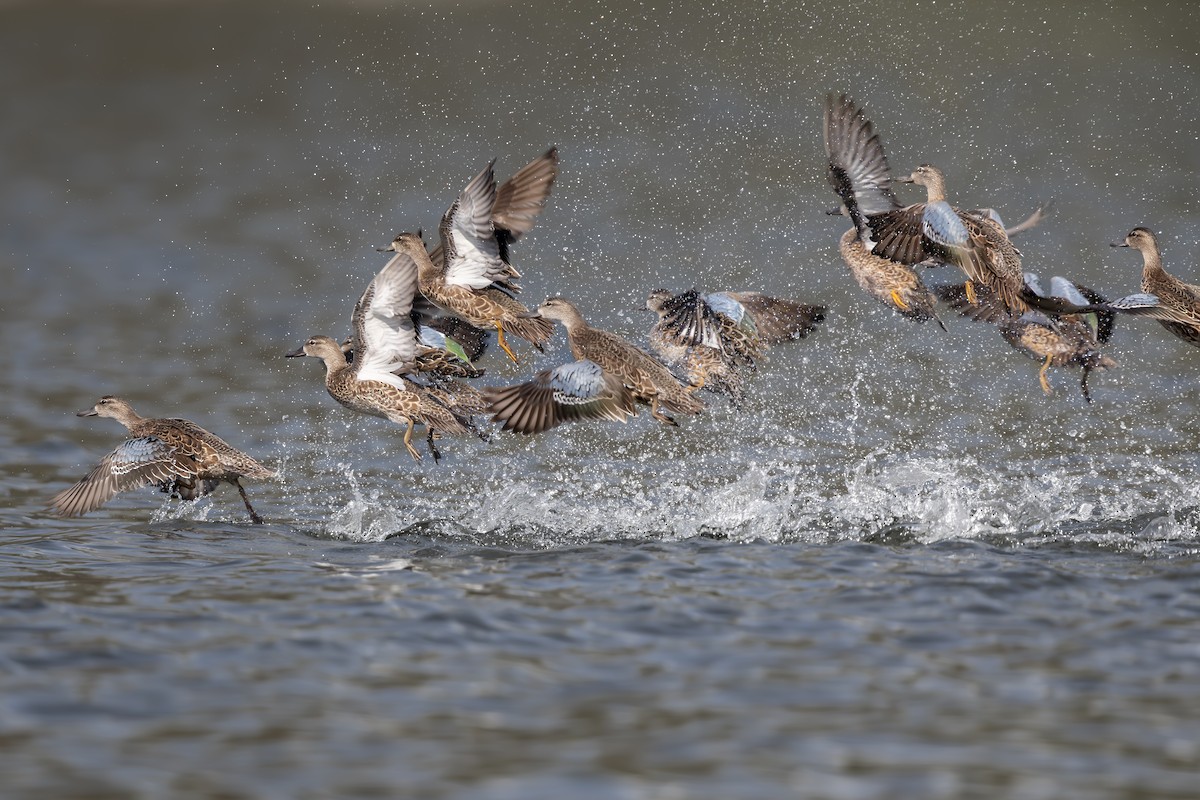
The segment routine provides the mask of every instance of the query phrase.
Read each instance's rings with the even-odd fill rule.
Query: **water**
[[[1169,270],[1195,282],[1198,20],[1187,5],[1114,3],[1070,11],[1017,3],[983,18],[966,2],[920,3],[537,6],[243,3],[225,8],[119,3],[69,8],[21,2],[0,6],[0,253],[5,413],[0,419],[0,781],[6,797],[322,797],[589,798],[1194,797],[1200,780],[1200,551],[1194,351],[1146,321],[1120,325],[1110,351],[1120,367],[1093,377],[1090,407],[1069,371],[1052,371],[1055,397],[1040,393],[1036,367],[985,326],[948,318],[949,332],[908,323],[863,297],[839,264],[820,136],[820,98],[846,90],[868,106],[897,169],[937,162],[963,205],[995,205],[1013,222],[1051,198],[1055,216],[1017,241],[1031,270],[1071,276],[1111,296],[1137,288],[1137,256],[1107,247],[1139,223],[1159,231]],[[656,286],[755,289],[828,305],[827,323],[807,340],[772,351],[740,411],[713,399],[709,413],[672,431],[650,423],[566,427],[535,439],[445,440],[442,465],[411,462],[393,425],[347,414],[322,392],[318,364],[281,357],[312,333],[344,334],[354,299],[384,260],[373,249],[400,229],[433,228],[452,196],[492,156],[506,176],[554,143],[564,162],[549,208],[516,253],[528,298],[573,295],[593,323],[637,337],[650,325],[640,302]],[[145,414],[187,416],[282,470],[282,480],[247,486],[267,526],[252,527],[228,486],[193,508],[146,491],[124,495],[80,521],[49,518],[44,505],[120,440],[115,422],[71,416],[105,393],[121,393]],[[487,380],[507,384],[568,357],[560,335],[550,353],[516,368],[490,353]]]

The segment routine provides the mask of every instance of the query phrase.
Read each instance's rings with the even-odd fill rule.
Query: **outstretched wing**
[[[411,256],[403,252],[396,252],[392,258],[373,279],[356,304],[352,319],[354,330],[354,372],[360,379],[375,378],[395,372],[412,364],[416,356],[416,335],[411,313],[418,285],[418,265]]]
[[[892,179],[891,172],[881,140],[860,108],[844,94],[836,98],[831,94],[826,97],[824,123],[825,146],[829,162],[828,180],[853,216],[868,217],[900,208],[891,187]]]
[[[79,516],[98,508],[119,493],[144,486],[171,481],[178,477],[194,477],[198,471],[196,462],[156,437],[135,437],[124,441],[113,451],[104,457],[83,479],[54,497],[50,504],[55,514],[66,517]]]
[[[1183,309],[1163,303],[1157,295],[1149,293],[1137,293],[1107,302],[1107,306],[1116,311],[1137,316],[1144,316],[1166,322],[1172,322],[1195,328],[1200,328],[1200,319]]]
[[[443,216],[439,231],[445,259],[445,280],[446,284],[482,289],[508,275],[507,268],[501,259],[492,219],[497,193],[492,160],[487,167],[471,180]]]
[[[1106,300],[1102,295],[1087,287],[1060,276],[1054,276],[1051,281],[1051,295],[1078,306],[1105,306]],[[1097,342],[1105,344],[1111,337],[1115,322],[1115,313],[1107,308],[1101,308],[1081,316],[1086,323],[1090,327]]]
[[[862,238],[873,254],[906,265],[918,264],[933,255],[926,249],[924,229],[926,204],[920,203],[871,216],[865,221],[871,236]]]
[[[492,411],[494,421],[503,422],[503,429],[529,435],[542,432],[565,422],[586,419],[604,419],[623,422],[635,413],[635,397],[619,378],[603,371],[597,363],[584,359],[539,372],[531,381],[511,387],[491,387],[483,389]]]
[[[558,152],[556,147],[552,147],[544,154],[533,160],[501,185],[497,191],[492,217],[501,246],[501,259],[508,261],[506,247],[532,228],[537,218],[544,209],[552,187],[558,173]]]
[[[1117,312],[1169,321],[1179,321],[1161,302],[1160,298],[1156,295],[1151,293],[1136,293],[1107,302],[1108,307]]]
[[[991,208],[974,209],[964,212],[975,217],[990,219],[1004,229],[1006,234],[1010,237],[1038,226],[1049,214],[1053,206],[1054,201],[1050,200],[1038,207],[1023,221],[1013,226],[1006,226],[998,212]]]
[[[698,290],[692,289],[673,296],[663,302],[660,311],[660,320],[656,327],[666,340],[686,347],[705,346],[720,350],[724,349],[721,337],[722,327],[722,319]],[[741,318],[740,304],[735,312]]]
[[[764,344],[773,345],[806,337],[825,317],[825,306],[806,304],[774,297],[757,292],[730,292],[731,296],[738,301],[753,319],[758,337]]]

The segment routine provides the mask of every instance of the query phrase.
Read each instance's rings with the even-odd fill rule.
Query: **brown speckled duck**
[[[1011,312],[1018,314],[1028,310],[1020,255],[1002,226],[992,218],[961,211],[947,203],[945,176],[939,168],[929,164],[922,164],[900,182],[917,184],[926,187],[927,201],[868,218],[876,243],[873,253],[904,263],[914,264],[933,258],[958,266],[968,278],[964,287],[969,300],[974,303],[974,286],[978,283],[990,288]]]
[[[1088,382],[1090,372],[1108,370],[1117,366],[1117,361],[1102,352],[1102,347],[1112,336],[1115,314],[1105,306],[1105,299],[1093,290],[1058,276],[1051,279],[1051,290],[1047,299],[1061,301],[1063,308],[1091,309],[1081,312],[1049,313],[1033,309],[1017,317],[1011,315],[989,289],[981,286],[975,304],[971,304],[962,285],[941,286],[936,289],[940,297],[965,316],[980,321],[994,322],[1003,338],[1014,348],[1042,362],[1038,380],[1046,395],[1054,393],[1047,377],[1050,367],[1082,367],[1080,390],[1086,402],[1092,403]],[[1037,296],[1043,296],[1037,275],[1025,273],[1026,284]]]
[[[1123,243],[1112,243],[1112,247],[1130,247],[1140,252],[1143,258],[1143,269],[1141,287],[1144,294],[1131,296],[1112,302],[1113,307],[1125,312],[1157,319],[1166,330],[1192,345],[1200,347],[1200,286],[1189,284],[1170,274],[1163,267],[1160,250],[1155,234],[1146,227],[1137,227],[1130,231]]]
[[[208,431],[185,419],[171,418],[150,419],[139,416],[125,399],[105,395],[91,409],[79,412],[77,416],[101,416],[115,419],[127,428],[131,436],[104,458],[83,479],[54,497],[51,503],[52,511],[61,516],[80,516],[98,508],[119,493],[149,485],[158,485],[161,490],[186,500],[194,500],[212,492],[220,482],[229,482],[237,488],[253,523],[260,524],[264,521],[255,512],[240,481],[242,477],[261,479],[276,477],[276,473]]]
[[[861,109],[845,95],[836,98],[831,93],[825,100],[824,137],[828,163],[828,178],[853,223],[853,227],[844,233],[839,242],[839,252],[856,282],[867,293],[903,316],[919,323],[933,319],[944,328],[936,313],[936,299],[912,265],[874,254],[875,240],[866,218],[901,208],[892,190],[892,174],[880,137]]]
[[[406,253],[418,263],[420,287],[423,296],[438,307],[476,327],[495,329],[497,336],[497,344],[514,363],[520,363],[506,342],[505,333],[510,333],[531,342],[540,350],[550,337],[553,327],[543,320],[527,317],[528,309],[511,295],[511,291],[493,282],[484,283],[489,274],[479,272],[475,278],[467,277],[466,269],[479,266],[479,262],[449,260],[449,264],[463,263],[468,266],[459,271],[450,266],[444,269],[438,267],[429,257],[419,233],[401,233],[392,241],[391,250]],[[490,274],[492,280],[508,280],[503,272],[494,272]]]
[[[430,394],[421,391],[403,378],[402,374],[416,371],[417,339],[411,312],[417,285],[418,264],[409,253],[399,250],[370,283],[357,303],[352,317],[354,333],[352,341],[353,363],[348,362],[342,346],[328,336],[313,336],[287,357],[319,357],[326,366],[325,384],[330,396],[351,410],[383,418],[405,426],[404,444],[411,456],[418,461],[422,457],[411,442],[415,425],[426,426],[429,445],[436,461],[440,455],[432,443],[437,433],[461,434],[471,430],[470,422]],[[427,260],[428,256],[421,246],[419,255]]]
[[[506,331],[526,340],[539,349],[550,338],[552,326],[544,320],[527,318],[528,309],[516,299],[518,271],[509,263],[509,247],[523,231],[528,230],[543,207],[557,168],[556,150],[530,164],[504,186],[509,190],[502,194],[497,189],[492,163],[471,180],[444,214],[439,228],[440,244],[428,255],[419,234],[399,234],[390,249],[406,252],[418,261],[421,294],[433,305],[477,327],[496,330],[498,346],[516,363],[517,359],[505,340]],[[503,202],[502,212],[495,210]]]

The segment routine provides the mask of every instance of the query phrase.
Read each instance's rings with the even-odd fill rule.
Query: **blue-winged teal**
[[[509,246],[524,232],[530,229],[544,205],[557,172],[557,151],[553,149],[497,189],[492,162],[471,181],[444,214],[439,229],[440,243],[427,257],[418,234],[416,242],[402,234],[393,242],[393,249],[404,248],[419,262],[421,294],[434,306],[480,328],[496,330],[498,346],[516,363],[517,359],[505,340],[506,331],[529,341],[540,350],[551,334],[552,326],[542,320],[526,318],[528,309],[513,297],[520,290],[515,281],[521,275],[509,262]]]
[[[961,285],[941,286],[936,289],[940,297],[965,316],[980,321],[994,322],[1003,338],[1013,347],[1042,362],[1038,378],[1046,395],[1053,394],[1047,374],[1050,367],[1078,366],[1082,368],[1080,388],[1085,401],[1092,402],[1087,380],[1091,371],[1103,371],[1118,366],[1115,360],[1101,352],[1101,348],[1111,337],[1115,315],[1105,304],[1104,298],[1092,290],[1061,277],[1053,277],[1049,296],[1043,295],[1037,276],[1027,273],[1024,277],[1029,291],[1049,301],[1043,306],[1062,308],[1062,314],[1031,310],[1015,318],[989,288],[980,287],[974,305],[966,296],[965,287]]]
[[[871,254],[905,265],[915,265],[929,260],[953,264],[961,268],[967,276],[966,295],[973,303],[975,283],[988,286],[1010,311],[1018,314],[1027,310],[1029,296],[1024,287],[1020,255],[1007,236],[1003,226],[989,210],[961,211],[946,202],[944,173],[933,165],[923,164],[899,182],[920,184],[927,189],[927,202],[901,207],[891,190],[891,174],[879,140],[857,107],[844,96],[836,100],[829,96],[826,108],[826,144],[830,159],[830,179],[853,218],[857,212],[858,239]],[[904,297],[891,297],[897,308]]]
[[[150,419],[139,416],[125,400],[105,395],[91,409],[79,412],[77,416],[101,416],[115,419],[127,428],[131,436],[104,458],[80,481],[54,497],[50,506],[60,516],[79,516],[98,508],[120,492],[151,485],[186,500],[194,500],[212,492],[221,481],[236,486],[253,523],[261,524],[263,520],[254,511],[240,481],[242,477],[260,479],[276,477],[276,473],[268,469],[248,455],[234,448],[215,435],[187,420],[171,418]]]
[[[380,417],[405,426],[404,445],[415,460],[422,457],[410,441],[416,424],[426,426],[430,449],[437,461],[439,454],[433,444],[436,433],[462,434],[472,429],[469,421],[432,396],[420,391],[396,373],[416,372],[418,345],[411,311],[417,285],[418,264],[407,252],[399,251],[372,280],[357,303],[352,317],[354,333],[352,343],[353,363],[348,362],[342,346],[328,336],[314,336],[298,349],[288,353],[288,357],[310,356],[322,359],[326,368],[325,384],[330,395],[344,406],[358,412]],[[428,259],[422,246],[421,255]]]
[[[663,410],[686,414],[698,414],[705,408],[668,369],[651,355],[616,334],[589,326],[572,302],[560,297],[550,297],[534,312],[545,320],[558,320],[566,329],[571,350],[577,361],[590,361],[630,390],[635,399],[650,405],[652,417],[666,424],[677,424]],[[515,400],[530,396],[531,389],[523,394],[518,392],[504,395],[512,401],[502,409],[493,406],[495,420],[508,420],[520,410]],[[584,381],[586,367],[579,367],[577,372],[570,372],[568,376],[598,392],[607,391],[595,380]],[[623,396],[617,396],[607,403],[610,408],[623,406]],[[484,392],[493,398],[500,389],[488,389]],[[600,396],[587,393],[584,398]],[[550,381],[553,375],[542,380]]]
[[[428,397],[469,421],[473,416],[485,413],[489,410],[488,404],[478,390],[458,378],[477,378],[485,374],[484,370],[475,368],[470,362],[470,356],[459,344],[437,330],[416,322],[418,347],[415,364],[401,364],[393,373],[401,377],[409,390]],[[348,363],[353,363],[353,338],[342,341],[341,348]],[[430,440],[430,448],[437,462],[441,455]],[[418,381],[414,376],[415,372],[429,382]]]
[[[753,368],[768,346],[802,338],[812,331],[824,318],[824,307],[776,298],[757,292],[718,292],[705,294],[693,289],[674,295],[666,289],[658,289],[648,295],[646,306],[660,317],[649,333],[650,348],[670,366],[681,369],[695,389],[701,387],[728,394],[735,403],[740,403],[742,396],[742,370]]]
[[[944,173],[934,165],[923,164],[899,182],[919,184],[926,188],[927,201],[867,219],[877,240],[874,253],[908,263],[917,263],[931,257],[959,266],[966,276],[965,293],[973,303],[975,283],[987,286],[1011,312],[1019,314],[1029,309],[1020,256],[1002,226],[989,216],[977,216],[957,210],[946,201]]]
[[[1141,286],[1144,294],[1130,296],[1113,302],[1112,306],[1120,311],[1157,319],[1164,328],[1190,344],[1200,346],[1200,286],[1189,284],[1166,272],[1162,263],[1160,250],[1154,233],[1145,227],[1136,227],[1126,236],[1123,243],[1112,243],[1112,247],[1130,247],[1139,251],[1144,259]]]
[[[844,233],[839,242],[839,251],[853,278],[865,292],[916,323],[934,319],[944,328],[936,313],[936,299],[912,266],[879,256],[872,252],[876,244],[866,216],[886,213],[901,208],[891,188],[892,175],[880,137],[862,111],[845,95],[835,98],[831,93],[826,99],[824,122],[824,138],[828,162],[828,178],[854,225]]]
[[[727,394],[735,405],[739,405],[743,397],[743,369],[752,369],[765,347],[752,327],[742,328],[729,318],[718,316],[694,289],[677,296],[664,288],[651,292],[645,305],[659,317],[649,332],[650,349],[671,368],[680,370],[693,388],[705,388],[714,392]]]

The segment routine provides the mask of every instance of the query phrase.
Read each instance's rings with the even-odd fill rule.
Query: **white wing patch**
[[[507,268],[501,257],[492,219],[497,193],[492,162],[464,188],[457,199],[444,214],[440,228],[442,244],[446,254],[445,281],[448,285],[457,285],[479,290],[506,276]]]
[[[355,372],[359,379],[382,379],[380,375],[387,375],[412,363],[416,356],[416,337],[411,315],[414,296],[417,290],[417,264],[407,253],[397,253],[373,279],[356,305],[353,317],[355,334],[354,351]]]

